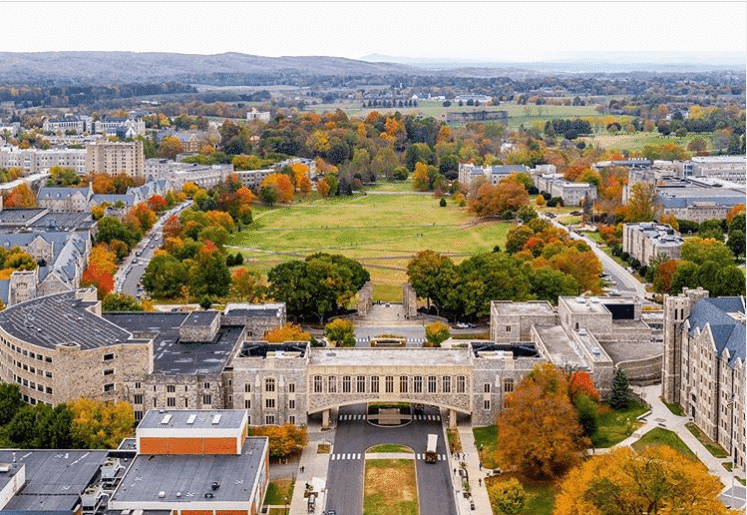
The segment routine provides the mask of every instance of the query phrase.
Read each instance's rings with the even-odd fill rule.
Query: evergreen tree
[[[613,381],[612,391],[610,399],[610,404],[612,408],[618,410],[627,408],[631,399],[630,392],[630,388],[626,373],[623,369],[618,368],[615,374]]]

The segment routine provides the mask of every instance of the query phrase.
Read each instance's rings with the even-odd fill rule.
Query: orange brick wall
[[[211,510],[181,510],[181,515],[213,515],[213,511]]]
[[[235,438],[228,437],[218,438],[170,438],[140,437],[140,454],[178,454],[182,455],[195,454],[236,454],[237,450]]]
[[[216,515],[247,515],[247,510],[216,510]]]

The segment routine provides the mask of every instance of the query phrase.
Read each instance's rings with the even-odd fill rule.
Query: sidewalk
[[[460,456],[459,460],[455,460],[451,453],[448,454],[451,470],[457,469],[457,474],[452,479],[457,495],[456,501],[458,514],[463,515],[471,514],[482,515],[493,515],[485,483],[486,470],[480,470],[479,455],[475,443],[471,425],[464,427],[459,427],[458,430],[464,457]],[[471,495],[470,499],[465,498],[462,492],[462,481],[458,474],[461,462],[465,462],[468,475]],[[470,500],[474,501],[474,512],[471,508]]]
[[[307,500],[304,496],[306,482],[311,483],[313,478],[319,478],[326,482],[329,460],[333,450],[334,433],[329,431],[322,432],[319,424],[310,424],[308,428],[309,434],[308,443],[304,448],[297,464],[298,468],[295,475],[296,481],[288,515],[304,515],[308,514],[307,505]],[[323,512],[326,500],[326,484],[316,501],[316,507],[315,514],[319,515]],[[330,452],[326,454],[317,454],[318,445],[323,443],[330,444]]]

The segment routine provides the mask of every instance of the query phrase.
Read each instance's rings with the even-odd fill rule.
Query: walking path
[[[298,467],[295,474],[296,480],[290,506],[289,515],[306,515],[308,511],[308,499],[304,497],[306,483],[312,484],[315,477],[323,480],[325,484],[319,496],[316,500],[316,509],[314,513],[318,515],[323,512],[326,500],[326,483],[329,461],[332,452],[334,440],[334,432],[322,431],[319,423],[313,423],[308,426],[308,444],[304,447],[300,459],[297,463]],[[318,454],[318,448],[319,444],[328,444],[331,452],[324,454]]]
[[[459,515],[466,515],[472,513],[479,515],[492,515],[492,510],[485,483],[488,472],[481,467],[478,451],[475,444],[471,425],[459,427],[458,431],[463,452],[457,460],[449,453],[452,472],[456,470],[453,481],[457,497],[457,510]],[[469,499],[464,497],[462,482],[458,476],[461,462],[465,462],[471,496]],[[471,507],[470,501],[474,502],[474,511]]]

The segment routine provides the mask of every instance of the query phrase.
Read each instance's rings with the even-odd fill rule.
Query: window
[[[112,353],[106,353],[108,354],[104,354],[103,359],[105,361],[110,361],[114,359],[114,354]]]
[[[275,423],[275,416],[273,415],[266,415],[265,418],[265,424],[268,425],[274,425]]]
[[[248,415],[247,418],[247,422],[250,426],[251,424],[251,416]]]
[[[251,409],[251,400],[247,399],[245,399],[244,402],[244,408],[247,409]]]
[[[449,376],[443,376],[442,381],[442,392],[445,393],[451,393],[451,377]]]
[[[465,376],[457,376],[457,383],[456,385],[457,389],[457,393],[465,393],[465,385],[466,381],[465,380]]]
[[[141,383],[139,382],[135,382],[135,386],[134,384],[135,389],[140,389],[141,387]]]
[[[113,392],[114,390],[114,384],[110,384],[105,384],[104,387],[104,392]]]
[[[484,386],[484,393],[490,393],[491,391],[491,387],[490,383],[485,383]]]
[[[46,387],[46,393],[48,394],[52,394],[53,392],[51,387]]]
[[[507,324],[506,328],[506,332],[510,332],[511,330],[511,326],[508,326]]]
[[[134,395],[133,402],[134,404],[138,404],[139,405],[143,404],[143,398],[142,394],[136,394],[138,395]]]
[[[134,411],[134,415],[136,420],[137,421],[141,420],[143,416],[143,412],[141,411],[136,411],[138,410]]]
[[[350,393],[351,391],[351,376],[343,376],[342,381],[342,392],[345,393]]]
[[[371,393],[379,393],[379,377],[377,376],[372,376],[371,379]]]
[[[365,376],[358,376],[357,379],[357,393],[365,393]]]
[[[336,377],[334,376],[329,376],[328,379],[328,393],[336,393]]]
[[[386,376],[385,381],[385,392],[388,393],[393,393],[394,376]]]
[[[294,399],[290,399],[288,405],[289,409],[295,409],[295,401]]]
[[[320,376],[314,376],[314,393],[321,393],[322,391],[322,377]]]
[[[176,401],[175,397],[168,397],[167,400],[167,407],[175,407],[176,405]]]
[[[400,392],[403,393],[407,393],[408,391],[408,377],[406,376],[400,376]]]
[[[291,424],[295,424],[295,417],[294,415],[290,415],[289,418],[289,423]]]
[[[485,410],[489,410],[490,408],[490,400],[484,400],[484,408]]]
[[[267,408],[274,409],[275,407],[275,399],[273,398],[267,398],[269,399],[265,399],[265,407]]]
[[[210,384],[209,382],[205,382],[203,386],[204,386],[204,389],[210,389]]]
[[[157,400],[155,397],[153,400],[153,407],[156,408],[157,406]]]
[[[435,393],[436,391],[436,377],[434,376],[429,376],[428,379],[428,393]]]
[[[413,379],[413,392],[416,393],[422,393],[422,376],[415,376]]]
[[[249,383],[245,383],[244,388],[245,393],[250,393],[251,391],[251,384]]]
[[[503,383],[503,389],[504,393],[510,393],[514,391],[514,383],[513,379],[509,378],[510,379],[505,379]]]
[[[211,405],[212,403],[212,399],[210,394],[207,394],[203,395],[203,404],[206,405]]]
[[[190,399],[186,398],[184,400],[184,406],[185,408],[189,408],[189,400]]]
[[[167,392],[170,393],[174,393],[176,389],[175,386],[176,385],[167,385]]]
[[[295,393],[295,383],[288,383],[288,392],[291,393]]]
[[[268,392],[275,392],[275,379],[273,378],[268,378],[266,379],[265,380],[265,391]]]

